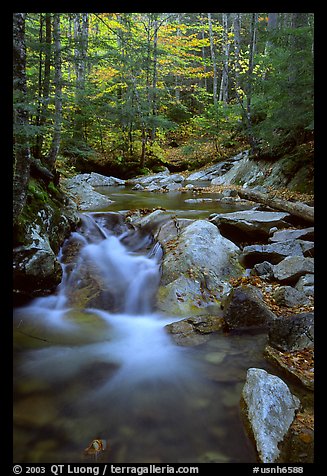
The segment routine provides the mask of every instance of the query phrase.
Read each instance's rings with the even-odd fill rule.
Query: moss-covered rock
[[[61,267],[57,259],[57,255],[64,240],[79,221],[75,204],[62,193],[60,189],[51,182],[47,185],[31,177],[28,187],[26,204],[14,228],[13,270],[14,288],[14,297],[19,299],[48,294],[59,284],[61,277]]]

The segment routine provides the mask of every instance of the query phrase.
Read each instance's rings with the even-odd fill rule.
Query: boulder
[[[270,229],[275,226],[279,228],[285,228],[289,225],[284,220],[290,216],[286,213],[282,212],[272,212],[253,210],[246,210],[223,214],[214,214],[210,215],[210,221],[217,225],[222,234],[236,241],[236,242],[249,241],[268,240]]]
[[[276,264],[273,268],[274,277],[276,280],[286,284],[295,284],[299,279],[302,275],[314,273],[314,260],[313,258],[297,256],[290,256],[283,259],[280,263]]]
[[[281,286],[273,292],[272,296],[274,299],[277,305],[281,306],[292,307],[302,305],[306,305],[310,302],[308,298],[305,294],[290,286]]]
[[[55,201],[49,199],[49,203],[40,205],[40,208],[35,213],[34,219],[25,226],[23,239],[21,239],[21,244],[13,248],[13,287],[14,295],[18,303],[20,299],[24,300],[27,297],[34,297],[48,294],[54,290],[60,282],[62,274],[61,266],[57,259],[57,255],[64,240],[76,226],[80,219],[75,204],[66,197],[61,205],[53,203]]]
[[[197,220],[187,224],[186,220],[182,221],[184,228],[179,228],[180,220],[165,224],[156,237],[163,246],[164,250],[164,256],[162,267],[161,285],[158,292],[158,308],[163,311],[180,315],[185,315],[203,314],[203,307],[218,305],[223,294],[230,289],[229,279],[240,275],[245,271],[238,262],[239,249],[236,245],[222,236],[216,226],[205,220]],[[167,235],[167,231],[172,231],[171,240]]]
[[[227,297],[222,301],[223,311],[223,317],[228,328],[231,329],[239,329],[251,327],[259,327],[268,328],[276,318],[276,316],[268,307],[262,299],[260,291],[252,285],[243,285],[233,289]]]
[[[308,348],[313,348],[314,344],[314,313],[301,313],[290,316],[277,318],[271,325],[269,331],[269,344],[279,350],[288,352]]]
[[[308,228],[302,229],[298,229],[274,230],[273,235],[269,237],[269,242],[273,243],[274,242],[284,242],[284,241],[300,239],[306,241],[314,241],[314,227],[310,227]]]
[[[295,413],[300,407],[300,400],[292,394],[286,384],[279,377],[270,374],[263,369],[251,368],[247,372],[246,381],[242,391],[242,395],[244,408],[244,415],[254,437],[260,462],[265,463],[273,463],[277,461],[280,455],[280,447],[295,417]]]
[[[267,261],[273,264],[277,264],[288,256],[303,256],[309,249],[311,250],[310,242],[299,240],[288,240],[283,242],[279,242],[262,245],[257,244],[253,245],[245,246],[242,253],[242,258],[246,267],[251,267],[260,262]]]

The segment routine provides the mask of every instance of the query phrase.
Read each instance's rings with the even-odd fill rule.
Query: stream
[[[145,235],[140,243],[129,239],[129,231],[123,227],[111,229],[101,213],[83,213],[82,226],[66,240],[59,255],[63,271],[63,280],[53,295],[35,299],[25,306],[14,310],[14,463],[74,463],[96,460],[84,455],[84,449],[95,439],[105,439],[108,449],[96,457],[98,461],[117,463],[256,463],[255,451],[245,432],[240,416],[239,401],[248,367],[270,368],[262,354],[267,334],[251,332],[244,334],[213,333],[207,342],[195,347],[178,347],[163,327],[181,318],[156,313],[155,298],[160,279],[161,247]],[[120,212],[135,208],[161,206],[179,216],[190,218],[202,218],[217,210],[217,203],[206,201],[197,203],[184,201],[194,196],[180,193],[157,194],[110,188],[110,196],[115,202],[107,211]],[[85,306],[74,298],[74,293],[82,288],[85,276],[92,282],[93,275],[101,285],[101,299]],[[223,211],[235,211],[235,205],[223,205]],[[66,258],[72,247],[75,253],[72,262]],[[204,196],[214,199],[214,194]]]

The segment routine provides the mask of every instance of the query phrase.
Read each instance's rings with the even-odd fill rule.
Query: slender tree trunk
[[[201,51],[202,60],[203,64],[204,78],[203,86],[206,92],[207,90],[208,92],[207,78],[206,74],[207,72],[207,68],[205,62],[206,57],[205,54],[205,48],[206,47],[202,46]],[[201,32],[201,38],[204,43],[205,36],[205,32],[204,27]],[[200,21],[202,26],[203,24],[203,18],[201,15],[201,19]]]
[[[238,91],[240,88],[240,74],[241,68],[240,63],[241,41],[240,29],[241,27],[241,13],[235,13],[234,16],[234,23],[233,21],[234,29],[234,39],[235,61],[235,87]]]
[[[222,13],[223,23],[223,65],[221,81],[219,97],[219,101],[223,101],[224,103],[228,103],[228,79],[229,71],[228,73],[229,55],[229,50],[228,27],[228,13]]]
[[[152,91],[153,89],[152,98],[152,114],[154,118],[157,116],[157,90],[156,92],[157,84],[157,62],[158,46],[157,48],[158,40],[158,21],[156,18],[154,21],[154,26],[153,49],[153,72]],[[153,141],[155,140],[156,132],[156,127],[154,124],[151,131],[151,140]]]
[[[13,13],[13,83],[14,99],[18,104],[14,110],[14,155],[13,178],[13,222],[16,224],[25,204],[26,200],[27,187],[30,174],[30,150],[27,137],[28,115],[26,108],[26,56],[25,33],[25,23],[26,13]]]
[[[257,23],[258,13],[252,13],[251,24],[250,36],[249,55],[249,60],[248,73],[247,86],[246,109],[249,122],[251,122],[251,106],[252,96],[253,80],[254,58],[256,46],[256,39]]]
[[[211,58],[213,67],[213,99],[214,105],[217,105],[217,87],[218,83],[217,72],[217,66],[215,54],[215,50],[213,37],[212,22],[211,13],[208,13],[209,34]]]
[[[51,53],[51,43],[52,39],[51,24],[51,13],[45,13],[45,45],[43,49],[43,17],[40,13],[40,29],[39,36],[40,44],[39,67],[39,104],[38,111],[37,124],[40,128],[45,125],[47,118],[47,114],[49,102],[50,90]],[[35,158],[41,160],[42,156],[43,135],[42,131],[37,134],[35,146],[33,150],[33,154]],[[44,48],[45,58],[43,64],[43,50]],[[44,66],[44,73],[42,76],[42,70]]]
[[[55,167],[55,163],[59,152],[61,137],[62,111],[62,83],[61,60],[61,52],[60,29],[60,13],[54,13],[53,26],[54,50],[54,61],[55,71],[54,75],[55,91],[55,114],[53,138],[50,150],[48,162],[52,171]]]
[[[78,141],[83,141],[83,117],[82,113],[85,88],[86,70],[86,65],[88,42],[88,13],[76,13],[74,17],[75,62],[75,71],[76,75],[75,90],[75,102],[76,106],[75,113],[74,139]]]

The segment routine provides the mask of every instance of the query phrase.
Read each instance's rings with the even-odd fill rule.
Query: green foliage
[[[272,149],[288,142],[295,143],[304,140],[313,131],[313,60],[312,56],[313,16],[307,13],[308,26],[294,25],[294,14],[288,13],[279,14],[278,26],[272,32],[267,25],[267,14],[259,12],[253,72],[249,77],[249,69],[251,13],[242,13],[239,46],[236,51],[236,32],[230,15],[228,35],[225,39],[221,13],[212,13],[213,32],[218,74],[218,90],[220,85],[224,56],[224,42],[228,41],[228,101],[213,104],[213,62],[211,57],[207,14],[187,13],[175,14],[153,13],[89,13],[87,48],[79,58],[76,52],[81,49],[74,28],[74,13],[61,13],[62,94],[63,98],[60,154],[65,160],[58,161],[57,165],[63,173],[91,170],[113,171],[127,175],[142,162],[149,169],[166,163],[167,151],[163,145],[173,131],[182,143],[188,140],[209,141],[213,149],[238,147],[236,135],[241,133],[242,116],[246,135],[249,127],[244,117],[251,88],[251,132],[263,148]],[[29,125],[19,126],[14,131],[16,137],[30,143],[32,152],[38,152],[44,159],[49,153],[55,122],[54,43],[46,43],[45,13],[28,13],[26,24],[27,62],[27,98],[14,93],[14,114],[23,108],[29,115]],[[183,148],[183,152],[190,161],[190,167],[204,159],[193,142]],[[84,81],[76,81],[82,66],[85,70]],[[50,61],[48,74],[45,67],[50,55]]]

